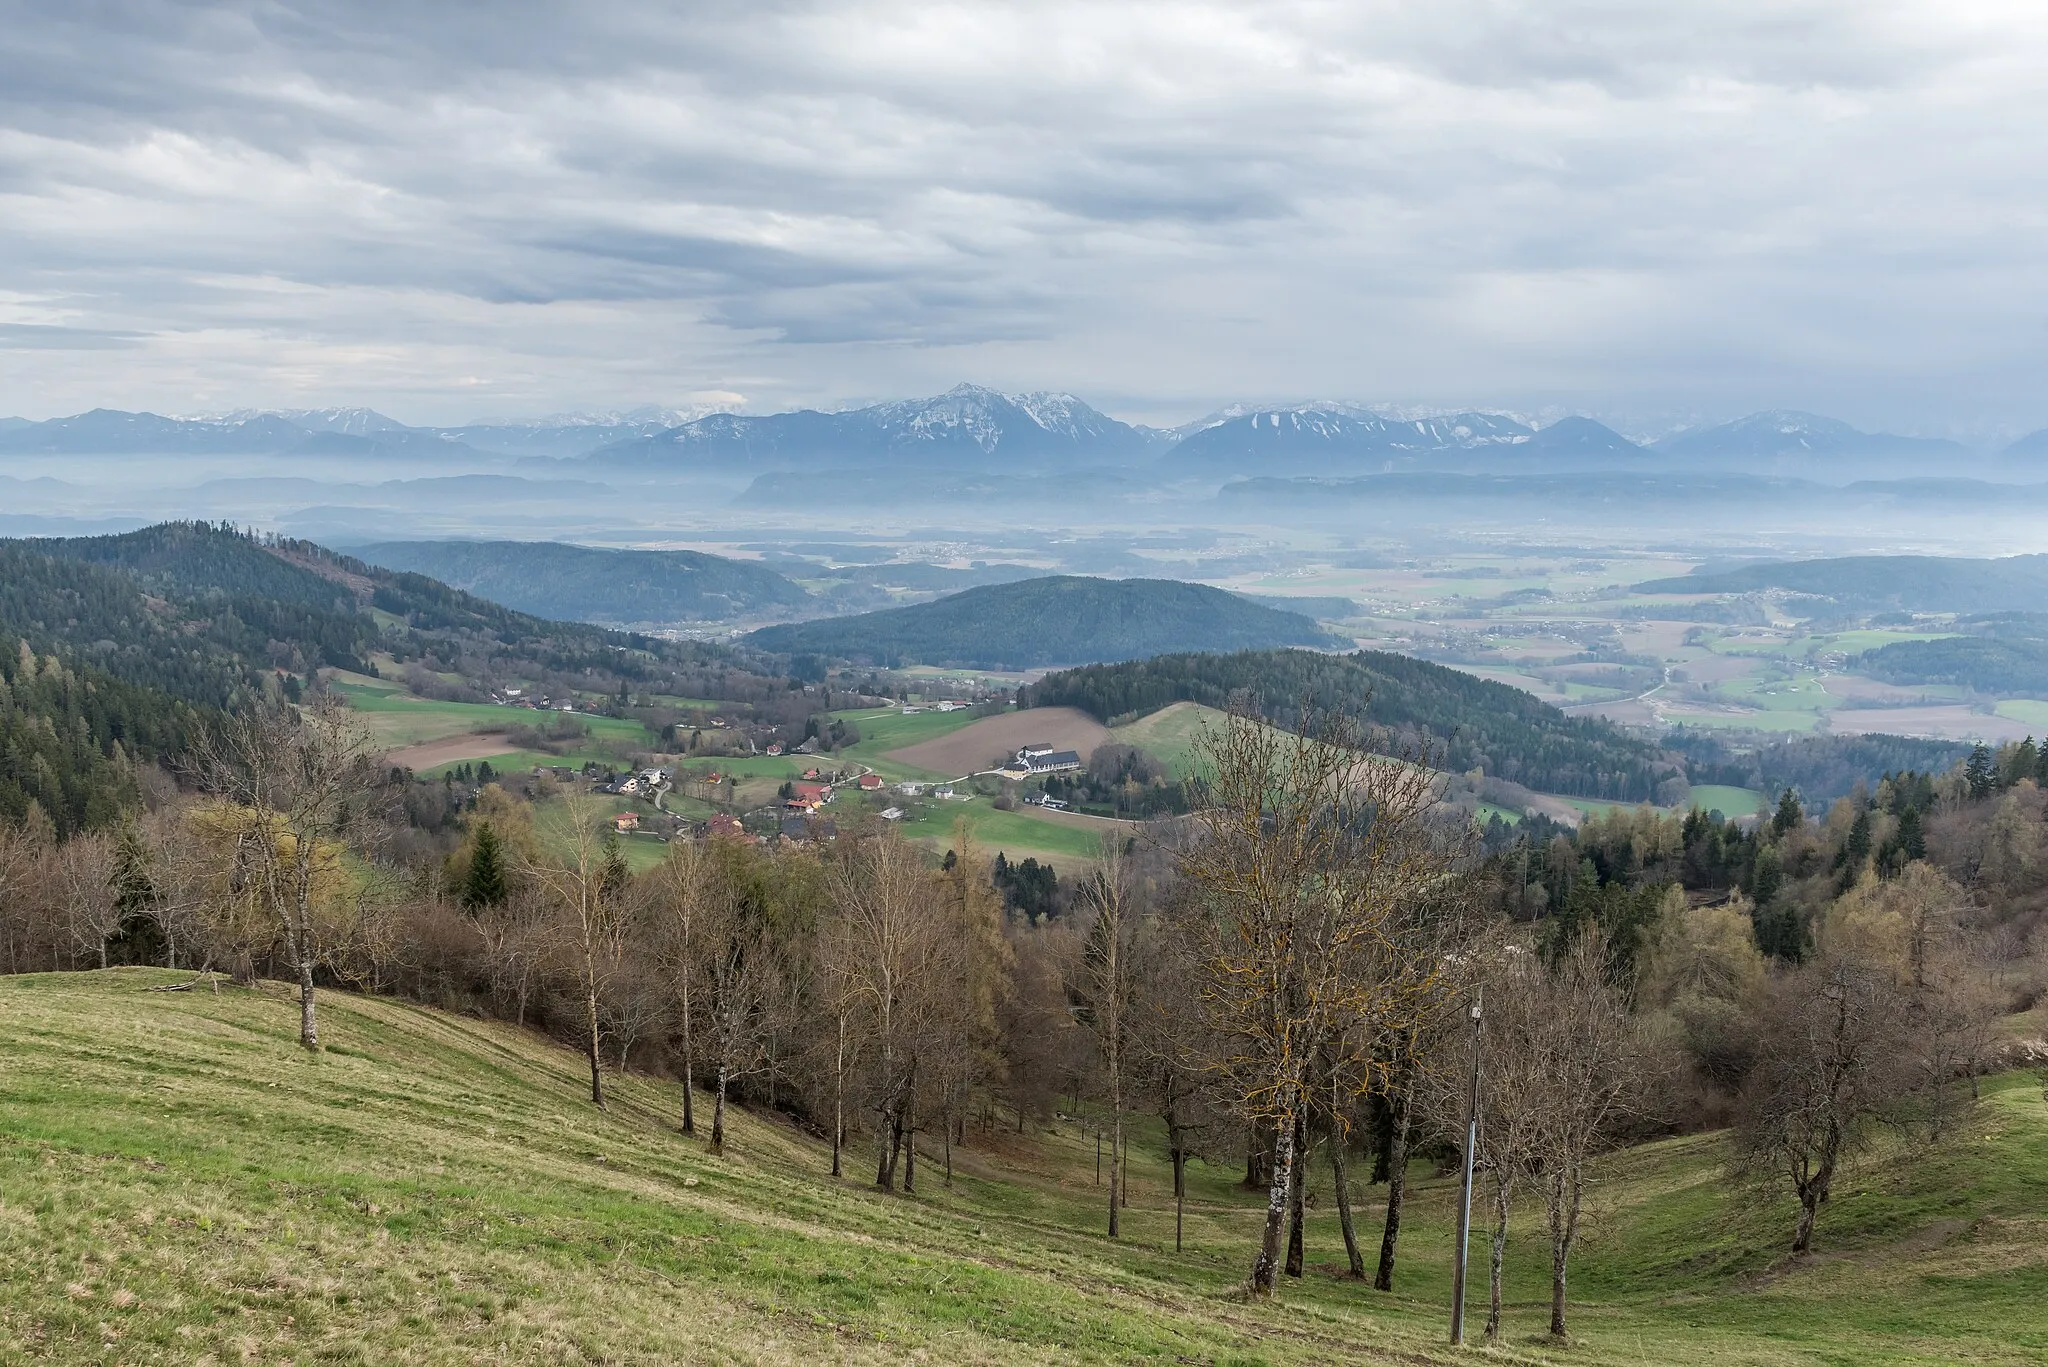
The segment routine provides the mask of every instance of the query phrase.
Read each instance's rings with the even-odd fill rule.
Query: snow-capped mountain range
[[[877,470],[923,465],[989,472],[1122,467],[1152,479],[1205,479],[1243,475],[1341,474],[1424,469],[1483,471],[1670,468],[1679,465],[1788,474],[1953,474],[1955,461],[1971,454],[1952,441],[1861,431],[1835,419],[1778,409],[1640,444],[1583,415],[1540,424],[1506,413],[1477,410],[1432,415],[1327,399],[1277,405],[1232,405],[1173,430],[1124,424],[1066,392],[1007,393],[964,383],[937,396],[871,404],[835,412],[809,410],[750,416],[712,404],[483,421],[454,427],[410,427],[372,409],[244,410],[179,418],[104,409],[44,422],[0,421],[0,454],[268,454],[347,458],[532,457],[580,461],[618,472]],[[2048,438],[2038,432],[2015,443],[1989,467],[2013,479],[2043,464]]]

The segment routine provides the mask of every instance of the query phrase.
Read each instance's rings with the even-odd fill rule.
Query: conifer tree
[[[461,896],[463,906],[471,911],[502,904],[508,894],[505,872],[503,847],[491,822],[483,821],[478,824],[468,870]]]

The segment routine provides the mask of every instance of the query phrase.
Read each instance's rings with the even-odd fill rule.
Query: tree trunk
[[[915,1194],[916,1136],[917,1131],[913,1097],[907,1095],[904,1104],[904,1174],[902,1190],[907,1194]]]
[[[1249,1289],[1256,1297],[1269,1298],[1273,1294],[1282,1254],[1281,1247],[1294,1167],[1294,1123],[1289,1115],[1274,1127],[1274,1146],[1265,1223],[1261,1246],[1252,1270]]]
[[[722,1153],[728,1077],[728,1066],[722,1058],[716,1072],[716,1089],[710,1142],[711,1152]]]
[[[897,1151],[901,1138],[901,1122],[892,1106],[884,1112],[876,1185],[880,1189],[893,1191],[895,1186],[895,1168]]]
[[[842,1176],[842,1157],[844,1130],[844,1095],[846,1019],[842,1012],[838,1017],[834,1080],[834,1107],[832,1127],[832,1146],[831,1175],[837,1178]]]
[[[1121,1114],[1113,1085],[1113,1113],[1110,1152],[1110,1180],[1108,1234],[1111,1238],[1119,1238],[1120,1230],[1119,1212],[1122,1203],[1121,1196],[1123,1175],[1122,1170],[1122,1137]]]
[[[587,1055],[590,1072],[592,1101],[600,1110],[605,1108],[602,1086],[598,1005],[595,984],[591,981],[586,988],[586,1011]]]
[[[1298,1115],[1295,1123],[1294,1134],[1295,1159],[1289,1187],[1289,1233],[1284,1271],[1286,1275],[1297,1278],[1303,1276],[1304,1258],[1304,1229],[1306,1172],[1309,1150],[1304,1119]]]
[[[1182,1239],[1185,1197],[1185,1152],[1177,1145],[1172,1150],[1171,1157],[1176,1208],[1176,1253],[1182,1251]]]
[[[305,1049],[316,1052],[320,1049],[317,1028],[313,966],[309,958],[302,956],[298,965],[301,1021],[300,1042]]]
[[[683,1102],[682,1133],[694,1134],[693,1096],[694,1087],[693,1064],[693,1040],[688,987],[686,982],[681,991],[682,1018],[683,1088]]]
[[[1800,1192],[1801,1209],[1796,1228],[1792,1249],[1795,1254],[1803,1254],[1810,1251],[1813,1230],[1817,1214],[1818,1194],[1810,1189]]]
[[[950,1116],[945,1118],[944,1131],[944,1185],[948,1188],[952,1187],[953,1177],[952,1149],[953,1145],[953,1124]]]
[[[1489,1313],[1485,1329],[1486,1341],[1497,1344],[1500,1340],[1503,1292],[1503,1266],[1511,1204],[1508,1183],[1498,1180],[1498,1175],[1495,1184],[1496,1221],[1491,1240],[1489,1278]]]
[[[1582,1190],[1582,1175],[1575,1163],[1567,1162],[1552,1179],[1553,1185],[1550,1197],[1550,1215],[1552,1246],[1552,1308],[1550,1334],[1561,1341],[1568,1337],[1565,1316],[1567,1293],[1568,1260],[1575,1236]]]
[[[1413,1063],[1404,1062],[1401,1074],[1400,1092],[1392,1108],[1393,1118],[1386,1151],[1388,1192],[1382,1244],[1374,1285],[1377,1290],[1391,1291],[1404,1197],[1414,1083]]]
[[[1341,1231],[1347,1255],[1350,1276],[1361,1281],[1365,1276],[1365,1265],[1361,1248],[1358,1242],[1349,1193],[1345,1138],[1341,1133],[1333,1133],[1330,1138],[1333,1181]]]

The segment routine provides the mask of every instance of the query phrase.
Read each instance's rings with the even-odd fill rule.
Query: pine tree
[[[1782,836],[1801,825],[1805,818],[1803,809],[1792,789],[1787,788],[1783,793],[1771,823],[1773,835]]]
[[[507,895],[503,848],[496,832],[487,820],[477,826],[470,864],[461,897],[463,906],[472,911],[502,903]]]
[[[1978,744],[1973,750],[1966,764],[1964,775],[1970,796],[1974,799],[1983,799],[1991,793],[1995,784],[1995,772],[1990,752],[1984,745]]]

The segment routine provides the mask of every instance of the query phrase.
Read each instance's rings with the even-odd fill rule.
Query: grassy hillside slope
[[[758,649],[780,653],[807,653],[887,664],[918,663],[976,668],[1019,668],[1135,659],[1166,652],[1327,645],[1334,639],[1308,617],[1259,605],[1210,586],[1166,580],[1053,576],[970,589],[932,602],[839,618],[767,627],[745,638]]]
[[[149,969],[0,980],[0,1363],[452,1362],[1192,1362],[1213,1364],[1468,1361],[1441,1348],[1450,1189],[1428,1179],[1411,1204],[1396,1295],[1380,1296],[1342,1279],[1326,1178],[1309,1227],[1310,1274],[1267,1307],[1234,1294],[1255,1235],[1257,1198],[1233,1188],[1229,1171],[1195,1165],[1186,1253],[1173,1253],[1170,1186],[1156,1136],[1138,1126],[1126,1240],[1101,1239],[1089,1126],[970,1133],[950,1190],[932,1153],[912,1199],[826,1178],[820,1147],[782,1124],[739,1115],[725,1158],[673,1132],[674,1085],[621,1078],[603,1115],[578,1099],[577,1057],[532,1035],[385,1000],[325,994],[321,1057],[296,1049],[290,999],[277,987],[151,992],[182,977]],[[1999,1079],[1949,1147],[1847,1184],[1821,1220],[1822,1253],[1804,1265],[1780,1263],[1786,1204],[1737,1202],[1718,1180],[1712,1137],[1652,1144],[1604,1164],[1575,1278],[1577,1344],[1561,1352],[1538,1341],[1546,1286],[1534,1213],[1523,1210],[1509,1267],[1511,1343],[1489,1361],[1709,1364],[2039,1362],[2048,1354],[2048,1112],[2032,1079]]]

